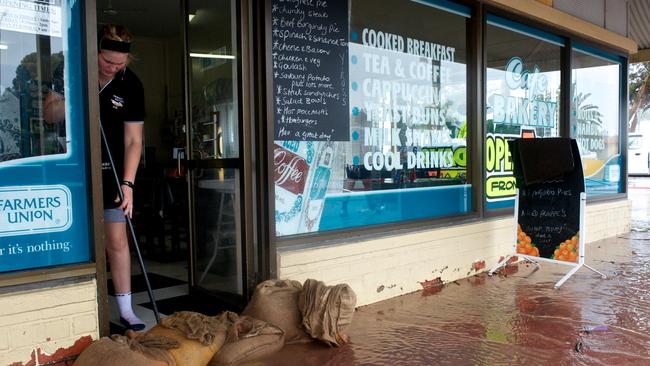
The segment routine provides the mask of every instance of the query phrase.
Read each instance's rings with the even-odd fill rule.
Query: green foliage
[[[628,80],[628,88],[629,102],[631,103],[639,96],[638,94],[643,84],[648,82],[648,77],[650,74],[650,62],[644,62],[640,63],[629,64]],[[639,106],[644,110],[649,107],[647,97],[646,100],[645,106]]]
[[[628,121],[630,131],[636,131],[640,115],[650,109],[650,99],[648,96],[648,92],[650,88],[650,62],[629,64],[628,75],[629,115],[629,123]]]

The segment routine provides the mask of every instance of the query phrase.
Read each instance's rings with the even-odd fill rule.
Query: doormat
[[[187,282],[181,280],[161,275],[154,273],[148,273],[149,281],[153,290],[184,284]],[[131,282],[131,293],[146,292],[147,290],[146,285],[143,274],[132,275]],[[113,283],[113,282],[110,278],[108,281],[108,294],[114,297],[115,293]]]
[[[161,300],[157,300],[156,303],[159,313],[166,315],[171,315],[175,312],[182,311],[191,311],[210,316],[214,316],[224,311],[230,311],[237,312],[242,310],[219,301],[215,299],[211,299],[189,295],[183,295],[177,297],[169,298]],[[153,309],[152,302],[148,302],[138,305],[149,309]]]

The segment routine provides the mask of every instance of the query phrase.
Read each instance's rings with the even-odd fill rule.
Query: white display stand
[[[517,225],[519,221],[519,189],[517,189],[515,203],[515,222],[514,231],[513,254],[509,254],[487,273],[491,276],[501,267],[505,266],[512,257],[520,257],[524,260],[539,266],[541,262],[547,262],[572,267],[569,272],[564,275],[553,287],[557,289],[583,266],[593,271],[598,274],[604,279],[607,277],[602,273],[585,263],[585,232],[584,227],[585,217],[586,195],[585,191],[580,193],[579,222],[579,246],[577,263],[540,257],[517,253]]]

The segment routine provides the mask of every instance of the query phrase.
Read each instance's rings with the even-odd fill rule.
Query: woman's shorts
[[[116,208],[112,209],[104,209],[104,223],[113,223],[126,222],[126,217],[123,210],[119,208]]]

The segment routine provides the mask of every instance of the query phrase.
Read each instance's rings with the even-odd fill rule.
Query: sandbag
[[[341,284],[334,286],[327,286],[322,282],[311,279],[307,279],[303,285],[303,289],[299,296],[298,304],[302,317],[302,324],[307,332],[313,337],[330,345],[339,346],[347,342],[348,338],[343,332],[350,324],[352,320],[356,303],[356,295],[352,289],[346,284]]]
[[[117,366],[130,365],[153,366],[176,366],[175,360],[168,351],[181,346],[174,340],[160,336],[153,336],[131,333],[130,337],[118,335],[114,335],[110,337],[103,337],[89,345],[79,356],[73,366]]]
[[[175,340],[179,343],[180,347],[169,351],[178,366],[205,366],[222,346],[225,342],[227,329],[227,324],[222,323],[217,317],[210,317],[199,313],[183,311],[162,319],[160,323],[146,333],[149,335],[164,336]]]
[[[230,324],[227,337],[227,342],[217,353],[210,362],[208,366],[232,366],[257,360],[270,355],[280,350],[284,345],[284,333],[282,329],[278,327],[257,319],[252,318],[248,316],[239,316],[235,313],[229,312],[225,312],[220,315],[221,320]]]
[[[284,280],[267,280],[258,285],[250,301],[242,313],[244,315],[267,322],[279,327],[284,331],[286,344],[301,343],[311,342],[311,339],[302,327],[302,318],[298,306],[298,296],[303,287],[298,281]]]

